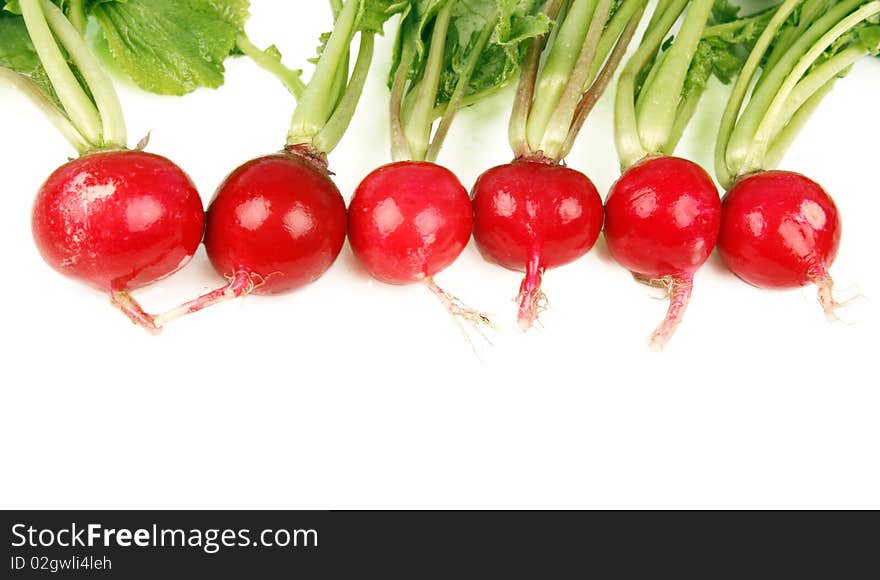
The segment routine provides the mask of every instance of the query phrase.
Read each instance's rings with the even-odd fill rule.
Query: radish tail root
[[[517,299],[519,305],[518,314],[518,325],[524,332],[529,330],[535,323],[540,315],[547,307],[547,299],[541,288],[544,269],[541,264],[540,253],[534,251],[526,266],[526,274],[521,285]]]
[[[655,280],[649,281],[649,285],[658,286],[662,283],[666,285],[669,301],[669,307],[665,319],[657,328],[650,337],[650,349],[656,352],[661,352],[672,336],[682,320],[691,297],[693,286],[692,278],[670,278],[666,280]]]
[[[115,290],[110,292],[111,303],[120,310],[135,324],[143,328],[152,334],[158,334],[161,330],[161,326],[157,324],[155,317],[145,312],[139,303],[126,291]]]
[[[247,295],[257,287],[252,273],[244,271],[239,271],[230,276],[228,284],[220,288],[203,295],[196,299],[179,306],[155,317],[155,323],[160,327],[171,321],[186,315],[194,313],[213,305]]]
[[[832,279],[826,272],[824,275],[812,277],[812,282],[818,287],[818,301],[822,307],[826,317],[829,322],[836,322],[841,321],[836,311],[845,306],[861,296],[856,296],[839,303],[834,297],[833,292],[834,288]]]
[[[496,326],[488,315],[467,306],[459,299],[436,284],[432,277],[428,276],[422,280],[428,288],[440,301],[452,317],[470,345],[474,347],[466,328],[461,322],[465,322],[481,336],[487,343],[492,344],[484,332],[484,326],[494,330]]]

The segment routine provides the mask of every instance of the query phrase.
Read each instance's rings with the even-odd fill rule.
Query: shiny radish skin
[[[114,302],[136,323],[152,331],[157,330],[149,315],[145,314],[127,292],[173,274],[189,262],[202,239],[205,223],[202,202],[193,183],[183,170],[166,158],[141,151],[115,150],[87,154],[58,168],[39,189],[32,211],[32,230],[36,244],[44,260],[59,272],[110,293]]]
[[[294,290],[315,281],[327,271],[340,253],[346,235],[346,213],[344,200],[325,167],[318,161],[296,153],[280,153],[251,160],[233,171],[219,187],[208,209],[205,245],[211,263],[218,272],[233,281],[238,277],[236,288],[259,294],[275,294]]]
[[[648,158],[630,167],[612,187],[605,205],[605,238],[612,256],[639,280],[651,285],[665,288],[671,303],[666,318],[652,335],[650,343],[653,350],[661,350],[669,340],[682,319],[692,291],[694,274],[708,259],[718,239],[721,219],[721,203],[718,191],[710,175],[697,164],[682,158],[662,156]]]
[[[799,173],[775,170],[752,174],[739,179],[727,193],[722,202],[722,221],[718,245],[720,255],[729,269],[746,282],[761,288],[798,288],[812,283],[819,287],[819,299],[829,319],[836,318],[834,311],[837,306],[831,295],[832,281],[828,271],[838,252],[841,234],[841,221],[837,207],[829,195],[818,183]]]
[[[453,263],[465,248],[471,235],[473,219],[471,202],[467,192],[455,175],[444,167],[428,162],[404,161],[385,165],[371,172],[360,184],[354,194],[349,207],[349,238],[353,252],[371,275],[382,282],[393,284],[405,284],[427,280]]]
[[[572,169],[541,159],[528,158],[492,168],[481,175],[475,184],[472,193],[474,212],[474,238],[483,257],[506,268],[527,273],[520,287],[518,322],[524,331],[533,325],[543,304],[544,296],[540,288],[544,270],[572,262],[584,255],[593,247],[603,226],[603,208],[601,198],[596,188],[586,175]]]

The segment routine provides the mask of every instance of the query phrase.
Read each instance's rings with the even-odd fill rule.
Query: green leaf
[[[475,44],[486,27],[494,27],[489,43],[478,57],[479,61],[469,81],[465,96],[473,100],[475,96],[486,94],[505,84],[516,75],[528,41],[549,31],[551,23],[545,15],[538,12],[541,3],[535,1],[505,0],[490,2],[475,0],[459,0],[452,22],[452,39],[447,41],[447,54],[446,65],[441,74],[440,90],[437,99],[438,105],[447,102],[459,83],[461,74],[467,64],[474,56]]]
[[[516,75],[527,41],[549,31],[552,22],[540,12],[542,2],[535,0],[457,0],[447,36],[443,68],[441,72],[436,104],[441,105],[448,102],[461,80],[462,73],[473,58],[479,59],[464,94],[468,101],[472,102],[504,85]],[[435,16],[445,4],[445,0],[423,0],[415,2],[404,18],[399,32],[391,74],[392,80],[401,62],[401,56],[407,49],[415,56],[406,76],[413,81],[423,77]],[[486,29],[492,30],[489,42],[479,53],[475,53],[479,39]]]
[[[738,13],[739,8],[730,4],[725,0],[720,0],[713,8],[713,18],[718,24],[708,27],[697,49],[685,82],[683,96],[686,97],[695,92],[702,92],[713,75],[725,84],[731,83],[743,66],[749,52],[775,13],[774,9],[766,10],[757,14],[732,20],[722,20]]]
[[[410,1],[400,0],[364,0],[362,6],[357,25],[357,30],[382,34],[384,25],[390,18],[396,14],[405,10],[411,3]]]
[[[45,95],[60,106],[56,95],[38,57],[27,31],[23,18],[14,14],[11,10],[6,12],[0,11],[0,36],[3,40],[0,44],[0,66],[5,67],[29,78],[36,83]]]
[[[182,95],[201,87],[217,88],[223,83],[225,59],[235,50],[237,34],[242,31],[248,15],[248,0],[92,0],[86,8],[100,24],[114,61],[143,89],[160,94]]]
[[[715,0],[709,20],[709,24],[712,25],[732,22],[738,19],[740,7],[726,0]]]

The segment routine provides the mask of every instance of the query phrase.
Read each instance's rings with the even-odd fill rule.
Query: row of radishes
[[[577,260],[593,247],[603,226],[611,254],[641,281],[668,289],[669,315],[652,337],[652,346],[661,349],[678,325],[691,295],[693,275],[717,245],[726,264],[742,279],[762,287],[790,287],[816,283],[827,314],[835,311],[828,271],[840,241],[840,218],[829,195],[807,177],[769,170],[837,76],[861,56],[873,53],[880,2],[788,0],[743,18],[713,0],[658,2],[640,45],[621,72],[616,98],[616,137],[624,173],[613,186],[604,208],[598,191],[585,175],[561,164],[589,112],[608,85],[642,18],[646,0],[583,0],[479,4],[483,27],[473,27],[474,5],[450,0],[427,7],[423,2],[373,3],[363,0],[334,3],[336,26],[324,43],[315,72],[307,86],[288,71],[279,71],[299,101],[285,149],[245,163],[223,181],[205,215],[196,189],[182,170],[163,157],[124,149],[124,138],[107,141],[116,104],[62,11],[46,0],[21,0],[22,14],[35,46],[43,23],[70,55],[89,88],[88,102],[75,94],[56,57],[39,54],[59,99],[56,111],[69,125],[63,129],[86,142],[82,156],[56,170],[40,190],[34,207],[33,230],[42,255],[56,269],[111,293],[113,301],[135,322],[155,332],[171,319],[247,293],[283,293],[316,280],[334,263],[347,233],[354,253],[374,278],[392,284],[425,283],[454,315],[478,325],[491,322],[436,285],[432,277],[456,260],[473,234],[481,253],[496,264],[526,272],[518,297],[520,326],[530,328],[545,302],[540,283],[545,270]],[[374,37],[385,20],[402,11],[391,81],[393,162],[370,173],[355,191],[348,210],[327,169],[327,156],[349,125],[372,58]],[[475,182],[471,197],[451,171],[433,163],[457,109],[489,95],[509,78],[522,58],[522,71],[510,123],[514,162],[488,170]],[[671,155],[696,106],[710,74],[736,81],[719,131],[717,175],[729,189],[722,204],[711,177],[700,166]],[[165,313],[148,315],[128,292],[174,273],[188,262],[203,239],[212,264],[229,284]],[[90,102],[98,120],[97,138],[88,136],[86,118]],[[277,62],[266,63],[244,38],[238,47],[277,73]],[[356,61],[349,67],[349,48],[356,35],[360,40]],[[481,73],[494,63],[504,72],[489,80]],[[526,32],[514,40],[503,35],[513,26]],[[669,38],[675,22],[682,22],[673,40]]]

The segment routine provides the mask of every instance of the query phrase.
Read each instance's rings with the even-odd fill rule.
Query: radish
[[[320,278],[334,262],[342,248],[346,234],[347,218],[345,203],[328,170],[327,155],[339,143],[353,116],[371,65],[376,34],[381,32],[384,23],[406,3],[375,0],[348,0],[340,6],[334,6],[335,26],[322,47],[314,74],[307,85],[302,84],[297,74],[286,70],[272,51],[260,51],[241,35],[238,40],[239,47],[260,65],[279,76],[298,99],[286,145],[282,151],[249,161],[233,171],[218,188],[208,208],[205,244],[209,258],[216,271],[228,279],[226,285],[158,316],[157,323],[162,324],[220,302],[254,293],[273,294],[295,290]],[[361,37],[355,65],[349,70],[350,46],[356,34]]]
[[[725,197],[723,208],[725,218],[719,242],[719,251],[726,264],[742,279],[756,286],[767,288],[788,288],[814,284],[819,288],[819,299],[827,315],[833,319],[836,304],[832,296],[832,282],[827,270],[836,257],[840,242],[841,226],[839,214],[833,200],[819,184],[800,174],[786,171],[766,171],[747,176],[736,182]]]
[[[479,177],[472,190],[474,210],[474,238],[484,257],[504,267],[526,272],[518,297],[518,324],[524,330],[529,330],[547,302],[541,288],[544,271],[574,261],[589,251],[598,239],[603,219],[602,203],[598,191],[586,175],[561,165],[586,117],[607,86],[638,26],[646,1],[572,0],[562,12],[563,1],[550,0],[543,9],[550,19],[561,15],[544,63],[540,66],[546,38],[534,39],[527,54],[511,119],[510,133],[515,159],[512,163],[490,169]]]
[[[349,236],[354,254],[374,278],[390,284],[424,283],[456,319],[479,325],[492,325],[487,316],[465,305],[437,285],[433,277],[454,262],[467,245],[472,230],[473,212],[468,192],[452,172],[434,163],[458,108],[473,103],[508,81],[516,70],[520,59],[520,44],[528,38],[544,33],[549,27],[549,19],[535,13],[534,2],[470,3],[458,0],[446,0],[427,7],[427,3],[413,3],[402,20],[395,55],[391,99],[392,151],[395,162],[381,167],[367,175],[356,190],[349,207]],[[441,119],[434,131],[438,108]],[[515,30],[515,37],[507,38]]]
[[[135,323],[154,333],[158,326],[128,292],[161,279],[179,270],[192,258],[203,236],[204,216],[201,201],[192,181],[179,167],[166,158],[136,150],[126,150],[126,131],[119,101],[111,83],[76,28],[56,5],[46,0],[20,0],[20,17],[6,14],[0,19],[5,43],[0,69],[0,76],[33,100],[77,150],[81,156],[57,169],[40,188],[33,208],[32,227],[36,244],[43,258],[58,271],[109,293],[113,303]]]
[[[772,9],[746,18],[737,19],[737,10],[719,11],[715,0],[683,1],[657,4],[641,44],[621,72],[615,104],[615,136],[623,173],[611,188],[605,203],[605,238],[611,255],[632,273],[637,281],[664,289],[669,300],[667,315],[651,336],[650,345],[653,350],[662,350],[681,322],[691,297],[695,272],[708,260],[716,244],[721,220],[721,205],[718,191],[710,175],[693,161],[671,156],[693,114],[711,74],[728,83],[742,65],[742,60],[735,55],[756,39],[772,14]],[[684,18],[674,38],[663,42],[683,13]]]
[[[774,170],[801,128],[836,81],[859,59],[880,52],[880,1],[848,0],[833,3],[787,0],[783,2],[750,53],[725,109],[716,146],[716,174],[728,191],[723,200],[719,251],[726,265],[743,280],[761,288],[794,288],[813,283],[818,287],[818,298],[828,320],[835,320],[838,304],[832,295],[833,285],[829,270],[837,254],[841,233],[840,217],[832,199],[818,183],[798,173]]]

